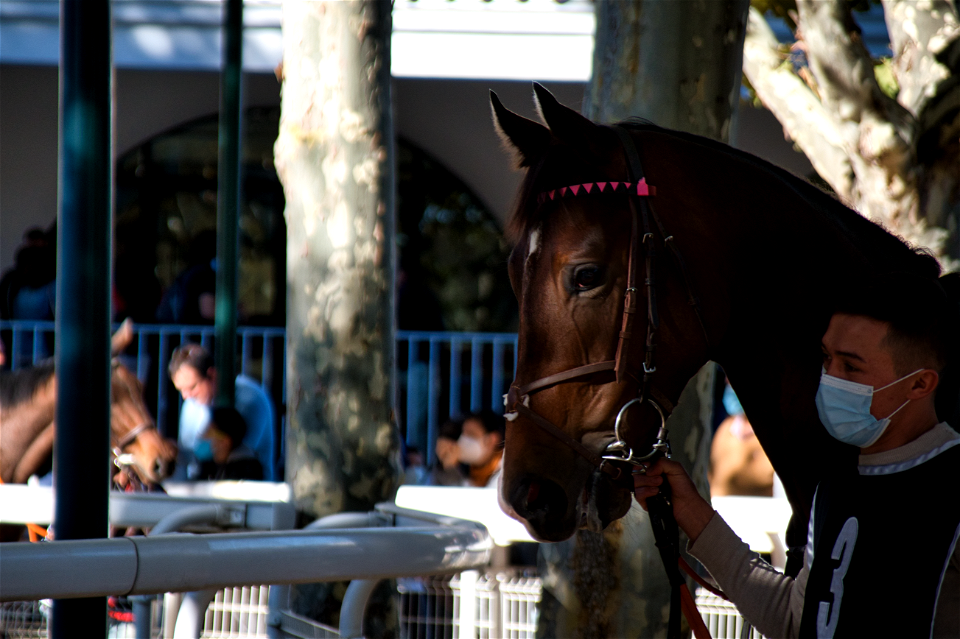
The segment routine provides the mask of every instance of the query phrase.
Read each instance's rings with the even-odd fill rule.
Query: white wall
[[[510,167],[511,157],[502,148],[491,121],[488,91],[493,88],[508,108],[535,120],[530,82],[437,80],[404,78],[394,80],[394,94],[396,131],[435,157],[462,179],[501,221],[508,216],[521,175]],[[52,67],[0,65],[0,270],[11,266],[23,233],[31,225],[47,227],[56,217],[58,69]],[[209,72],[117,70],[116,77],[116,146],[118,156],[164,130],[217,111],[219,103],[219,75]],[[781,127],[768,112],[747,107],[741,111],[739,146],[803,176],[811,170],[806,159],[784,141]],[[245,78],[245,104],[259,106],[280,104],[280,85],[272,74],[248,74]],[[563,103],[578,109],[582,101],[583,84],[557,82],[546,85]]]

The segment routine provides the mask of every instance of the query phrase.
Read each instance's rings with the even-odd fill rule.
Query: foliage
[[[398,241],[402,274],[399,292],[399,325],[401,329],[476,331],[507,331],[516,329],[517,308],[509,283],[506,267],[509,247],[495,218],[462,182],[431,157],[402,138],[398,145]],[[408,306],[408,295],[417,302]]]

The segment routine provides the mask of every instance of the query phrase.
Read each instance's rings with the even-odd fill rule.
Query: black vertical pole
[[[217,376],[216,402],[217,406],[234,406],[234,401],[238,288],[237,283],[239,234],[240,180],[240,149],[242,137],[241,98],[242,70],[242,32],[243,10],[242,0],[227,0],[225,4],[223,69],[221,77],[221,101],[219,125],[217,244],[216,301],[216,350],[215,357]]]
[[[56,364],[57,382],[54,531],[58,541],[107,537],[110,433],[110,281],[112,212],[112,32],[109,0],[61,0],[58,247],[56,322]],[[106,636],[107,614],[105,597],[54,601],[50,637]]]

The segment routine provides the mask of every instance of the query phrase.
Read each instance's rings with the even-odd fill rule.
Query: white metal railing
[[[286,584],[352,580],[341,615],[341,637],[360,637],[363,609],[374,584],[382,578],[450,573],[487,565],[493,543],[482,524],[403,509],[390,504],[380,504],[373,513],[348,513],[317,522],[311,529],[270,533],[160,534],[154,537],[130,537],[102,540],[58,541],[35,544],[15,543],[3,544],[0,566],[0,602],[114,595],[137,595],[217,589],[248,584]],[[283,623],[302,624],[306,622],[285,610],[284,586],[271,595],[271,623],[283,637]],[[205,516],[194,506],[191,520],[201,521]]]
[[[204,535],[183,534],[106,539],[3,544],[3,560],[0,564],[0,601],[13,601],[190,591],[254,583],[287,584],[381,578],[456,572],[488,563],[492,542],[482,524],[434,517],[434,521],[445,519],[447,523],[394,529],[366,529],[223,533]]]

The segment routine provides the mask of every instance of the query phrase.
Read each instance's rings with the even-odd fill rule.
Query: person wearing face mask
[[[955,473],[960,464],[960,434],[937,416],[937,409],[952,416],[958,411],[957,370],[960,366],[960,275],[951,274],[934,281],[905,275],[888,276],[879,284],[845,301],[832,317],[822,340],[823,368],[815,402],[821,422],[831,436],[860,450],[858,467],[833,469],[817,486],[803,567],[795,580],[775,571],[748,548],[700,496],[680,465],[663,458],[635,477],[635,495],[642,506],[668,480],[675,519],[690,539],[689,552],[701,562],[743,614],[765,637],[960,637],[960,494]]]
[[[488,409],[469,416],[463,421],[462,432],[457,442],[459,461],[468,467],[467,477],[464,481],[464,485],[477,487],[496,486],[500,476],[505,426],[504,418]]]
[[[168,367],[170,379],[183,398],[179,422],[178,457],[174,479],[197,479],[203,462],[209,462],[214,458],[210,442],[201,436],[209,424],[216,392],[216,371],[213,355],[203,346],[193,343],[186,343],[173,350]],[[278,479],[275,464],[274,419],[273,403],[257,381],[241,373],[235,379],[235,406],[248,426],[242,443],[253,451],[262,465],[264,478],[272,481]]]

